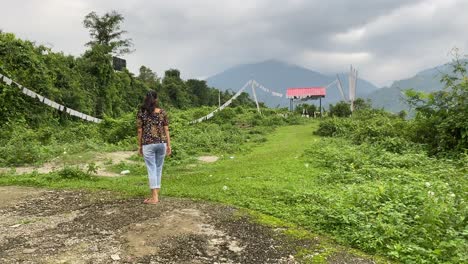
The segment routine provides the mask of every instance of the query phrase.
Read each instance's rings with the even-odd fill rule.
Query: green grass
[[[313,121],[307,124],[281,127],[269,134],[265,143],[252,143],[252,148],[247,151],[224,155],[220,160],[212,164],[198,163],[194,166],[186,163],[172,163],[168,160],[163,176],[162,195],[197,199],[225,203],[252,210],[266,216],[260,221],[275,224],[287,223],[302,227],[289,232],[291,236],[307,236],[303,231],[331,235],[341,243],[362,249],[369,253],[386,255],[397,260],[410,263],[455,263],[466,260],[466,233],[463,229],[467,211],[463,201],[466,196],[466,168],[453,163],[440,161],[416,154],[394,154],[368,146],[356,146],[348,141],[320,137],[313,134],[319,122]],[[126,167],[135,172],[128,176],[117,178],[95,178],[88,180],[31,174],[27,176],[0,176],[0,185],[31,185],[58,188],[78,188],[115,190],[127,196],[142,196],[148,193],[147,181],[143,165],[127,164],[117,164],[112,166],[117,171]],[[435,192],[437,197],[428,197],[428,192]],[[428,181],[431,185],[430,190],[425,186]],[[282,219],[278,223],[270,219]],[[326,255],[334,250],[327,249]]]

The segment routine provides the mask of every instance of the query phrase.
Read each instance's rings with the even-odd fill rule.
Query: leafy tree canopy
[[[108,49],[108,53],[118,54],[119,55],[131,53],[133,44],[131,38],[123,38],[123,35],[128,32],[121,30],[121,24],[124,20],[123,16],[115,11],[111,11],[110,13],[107,13],[100,17],[96,12],[92,12],[85,16],[83,23],[84,27],[88,29],[90,33],[92,40],[85,45],[89,46],[102,45]]]

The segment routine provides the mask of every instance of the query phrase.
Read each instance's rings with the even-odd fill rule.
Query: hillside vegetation
[[[94,153],[117,150],[136,150],[135,116],[140,102],[149,89],[158,90],[163,108],[168,109],[173,143],[173,155],[165,164],[162,195],[184,197],[226,203],[265,214],[299,226],[308,231],[289,234],[297,238],[315,233],[331,236],[338,242],[380,256],[403,263],[466,263],[468,259],[467,227],[468,155],[468,81],[465,62],[457,60],[453,63],[453,73],[443,77],[444,90],[428,93],[408,91],[409,103],[416,112],[415,118],[407,121],[404,111],[397,115],[373,109],[363,99],[351,117],[347,103],[341,102],[333,106],[327,118],[309,120],[283,109],[262,108],[262,114],[258,113],[247,94],[242,95],[232,105],[205,122],[189,125],[190,121],[206,115],[217,107],[218,91],[199,80],[181,80],[179,70],[168,70],[162,79],[148,68],[142,66],[137,76],[126,70],[119,72],[114,71],[110,62],[111,54],[105,45],[95,43],[80,57],[68,56],[17,38],[11,33],[0,33],[0,72],[27,87],[59,103],[104,119],[98,124],[85,122],[58,111],[22,94],[18,87],[0,83],[0,166],[12,169],[0,176],[0,184],[40,186],[56,188],[104,189],[131,196],[144,196],[148,191],[145,166],[141,157],[133,156],[132,161],[111,165],[116,172],[127,169],[132,172],[125,177],[107,178],[93,176],[92,158],[87,172],[67,166],[47,174],[32,173],[24,175],[14,174],[14,166],[26,164],[37,164],[64,157],[77,158],[84,152]],[[301,252],[304,261],[325,262],[334,251],[334,247],[322,249],[319,254],[313,255],[305,249]],[[210,165],[196,162],[197,157],[205,154],[218,156],[220,160]],[[220,96],[223,103],[233,95],[224,91]]]

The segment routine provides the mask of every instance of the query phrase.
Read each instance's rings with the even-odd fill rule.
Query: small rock
[[[23,252],[25,254],[30,254],[35,252],[36,250],[37,249],[33,249],[27,248],[29,249],[24,249]]]
[[[123,175],[129,174],[131,172],[128,170],[123,170],[123,172],[122,170],[120,174]]]
[[[9,227],[14,228],[16,228],[22,225],[20,224],[16,224]]]
[[[113,254],[112,256],[111,254],[111,259],[115,261],[116,261],[120,260],[120,256],[117,254]]]

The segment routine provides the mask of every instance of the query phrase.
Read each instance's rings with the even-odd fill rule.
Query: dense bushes
[[[329,112],[330,116],[337,117],[346,117],[350,116],[352,112],[351,113],[350,105],[349,103],[342,101],[340,101],[334,105],[330,105],[329,108]]]
[[[267,133],[272,131],[277,126],[300,123],[302,120],[296,116],[292,115],[285,117],[279,115],[283,110],[262,109],[262,115],[259,114],[255,108],[247,108],[241,107],[227,108],[222,111],[216,113],[212,119],[200,123],[189,125],[189,122],[207,114],[214,108],[206,107],[191,110],[181,111],[176,110],[169,112],[171,133],[173,141],[173,158],[177,160],[181,160],[196,154],[205,153],[217,154],[224,153],[230,153],[242,150],[246,148],[245,143],[250,142],[263,142]]]
[[[79,57],[68,56],[32,42],[19,39],[13,34],[0,32],[0,73],[9,77],[38,93],[56,102],[89,115],[101,118],[106,117],[117,118],[137,108],[148,90],[153,89],[158,92],[161,104],[165,107],[184,109],[206,105],[217,105],[219,97],[223,103],[233,96],[232,92],[220,92],[216,89],[208,86],[205,80],[182,80],[179,71],[175,69],[168,70],[162,79],[148,67],[141,66],[138,76],[125,69],[121,71],[114,71],[111,61],[111,56],[107,47],[100,45],[93,45]],[[68,115],[46,106],[37,100],[24,95],[18,87],[6,85],[0,81],[0,125],[21,119],[25,119],[27,127],[37,127],[53,118],[62,123],[72,118]],[[253,106],[253,101],[244,93],[233,101],[233,105]]]
[[[439,159],[431,158],[423,153],[411,152],[400,154],[387,151],[377,146],[366,143],[357,146],[344,139],[327,138],[317,143],[305,152],[304,157],[322,157],[308,160],[311,166],[324,169],[323,173],[314,180],[324,188],[324,193],[331,194],[327,189],[336,189],[334,196],[323,196],[321,206],[315,206],[309,213],[314,216],[310,223],[314,227],[334,234],[341,239],[369,252],[378,252],[406,263],[462,263],[467,260],[465,219],[468,212],[464,200],[466,196],[468,155],[464,155],[457,160]]]
[[[412,90],[407,91],[408,100],[416,111],[416,118],[406,121],[404,113],[396,115],[379,110],[367,109],[355,111],[350,118],[335,118],[325,119],[316,133],[323,136],[337,136],[349,138],[359,145],[365,142],[382,146],[386,150],[400,153],[409,149],[424,148],[430,155],[457,155],[468,151],[468,79],[465,75],[466,63],[459,67],[455,64],[455,76],[445,76],[446,86],[445,90],[427,94],[416,92]]]
[[[410,105],[415,109],[417,114],[414,122],[415,126],[414,133],[416,136],[415,140],[427,144],[432,154],[441,153],[453,153],[466,152],[468,149],[468,77],[467,72],[468,64],[468,60],[459,60],[457,54],[452,64],[453,73],[444,75],[441,81],[446,85],[443,90],[427,94],[410,90],[406,92]]]
[[[399,116],[380,110],[362,110],[354,113],[352,117],[348,118],[332,118],[326,119],[321,122],[316,134],[323,136],[333,136],[344,137],[350,139],[356,144],[369,143],[380,146],[386,150],[398,153],[416,149],[421,149],[422,145],[415,143],[414,128],[414,123],[403,119]]]
[[[84,151],[124,149],[131,150],[137,148],[136,130],[136,111],[123,115],[119,118],[105,117],[103,122],[96,124],[82,121],[61,123],[57,120],[52,119],[38,127],[29,127],[23,122],[12,123],[4,125],[0,131],[0,166],[6,166],[45,162],[66,153],[70,154]],[[302,119],[294,115],[285,116],[279,115],[283,110],[264,109],[262,115],[258,114],[255,108],[246,108],[240,107],[228,108],[216,113],[212,119],[196,124],[190,125],[189,122],[210,112],[215,108],[209,107],[203,107],[187,110],[179,110],[175,109],[168,111],[173,148],[173,161],[178,162],[199,153],[225,153],[238,151],[244,148],[246,142],[262,142],[266,134],[276,126],[301,123]]]
[[[45,124],[37,128],[33,128],[29,127],[23,123],[16,123],[5,125],[0,128],[0,166],[6,166],[39,163],[47,161],[57,157],[63,154],[67,154],[77,153],[90,150],[106,149],[108,147],[102,139],[98,129],[98,125],[81,122],[72,122],[66,125]]]
[[[455,76],[445,76],[446,90],[429,94],[423,94],[410,90],[407,95],[416,112],[416,118],[406,121],[404,113],[396,115],[379,110],[367,109],[356,111],[348,118],[329,118],[322,121],[316,134],[335,138],[328,138],[306,152],[306,156],[319,156],[323,158],[309,161],[316,166],[326,169],[317,181],[330,186],[341,186],[343,193],[338,199],[330,198],[330,203],[321,211],[315,213],[325,216],[313,223],[319,228],[334,233],[345,241],[371,252],[380,252],[406,263],[463,263],[468,261],[466,242],[466,216],[468,212],[465,204],[468,167],[468,107],[468,79],[464,76],[466,65],[460,68],[455,63]]]

